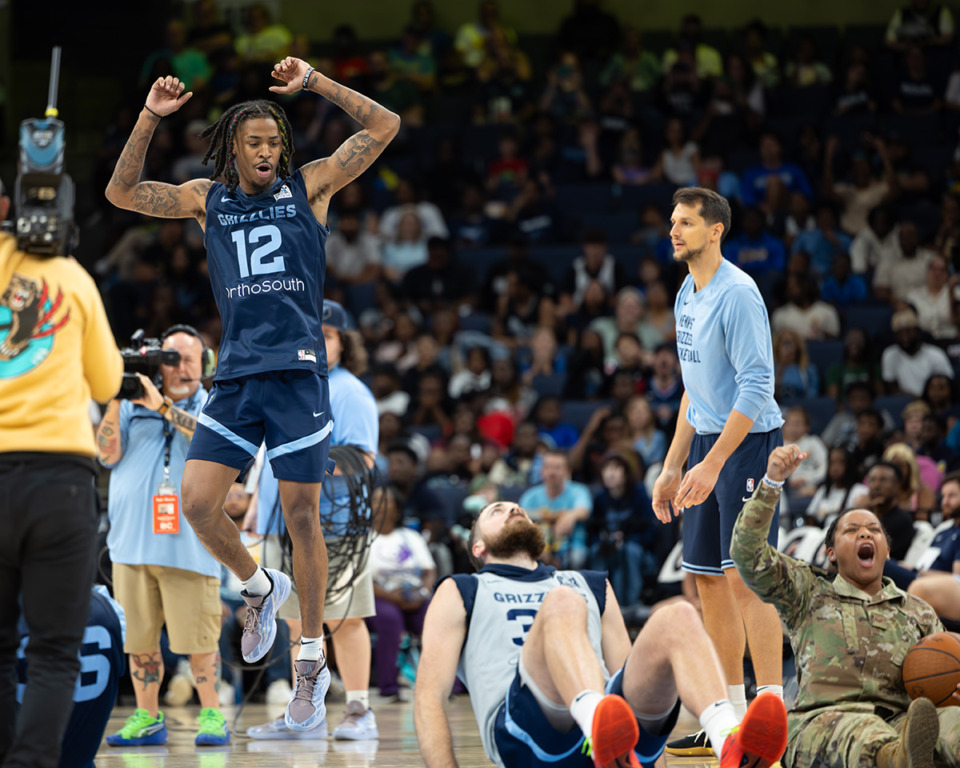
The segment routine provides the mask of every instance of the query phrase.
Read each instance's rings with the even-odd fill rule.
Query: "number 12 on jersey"
[[[265,261],[266,256],[281,248],[282,238],[280,229],[274,225],[264,225],[247,230],[239,229],[232,232],[232,239],[236,247],[240,278],[282,272],[285,268],[283,255],[277,255]],[[256,246],[248,256],[247,249],[248,240],[251,246]],[[258,243],[266,239],[265,244]]]

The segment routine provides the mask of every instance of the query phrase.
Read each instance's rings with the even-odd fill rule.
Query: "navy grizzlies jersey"
[[[73,707],[63,739],[59,768],[94,768],[94,758],[99,748],[107,723],[117,699],[120,679],[126,672],[127,658],[123,650],[125,630],[125,620],[122,609],[107,593],[104,586],[93,587],[89,612],[79,654],[80,672],[73,686]],[[29,642],[28,630],[25,619],[21,616],[17,626],[20,637],[17,667],[18,682],[16,698],[21,704],[28,680],[28,668],[25,652]]]
[[[301,171],[276,182],[269,190],[251,198],[239,186],[232,192],[221,182],[213,183],[206,198],[205,242],[211,283],[222,322],[222,337],[215,380],[228,379],[269,371],[305,368],[325,376],[327,369],[321,319],[327,229],[317,221],[310,207]]]

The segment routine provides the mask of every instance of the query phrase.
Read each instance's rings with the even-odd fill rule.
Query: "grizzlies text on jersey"
[[[210,277],[223,328],[216,375],[216,381],[270,371],[304,369],[327,375],[326,358],[321,326],[322,299],[325,268],[325,241],[329,231],[317,221],[310,206],[302,174],[298,171],[285,179],[278,179],[270,189],[255,196],[247,196],[239,186],[233,192],[220,182],[214,183],[207,194],[205,236]]]

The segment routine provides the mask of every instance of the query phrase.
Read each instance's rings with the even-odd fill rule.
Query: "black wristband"
[[[162,116],[152,110],[151,110],[145,103],[143,108],[147,110],[150,114],[154,115],[158,120],[162,119]]]
[[[304,76],[302,83],[302,89],[307,90],[309,85],[309,81],[310,77],[315,70],[315,67],[309,67],[307,71]]]

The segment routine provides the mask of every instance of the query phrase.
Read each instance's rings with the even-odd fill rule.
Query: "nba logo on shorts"
[[[746,482],[746,493],[754,493],[754,478],[748,478]]]

